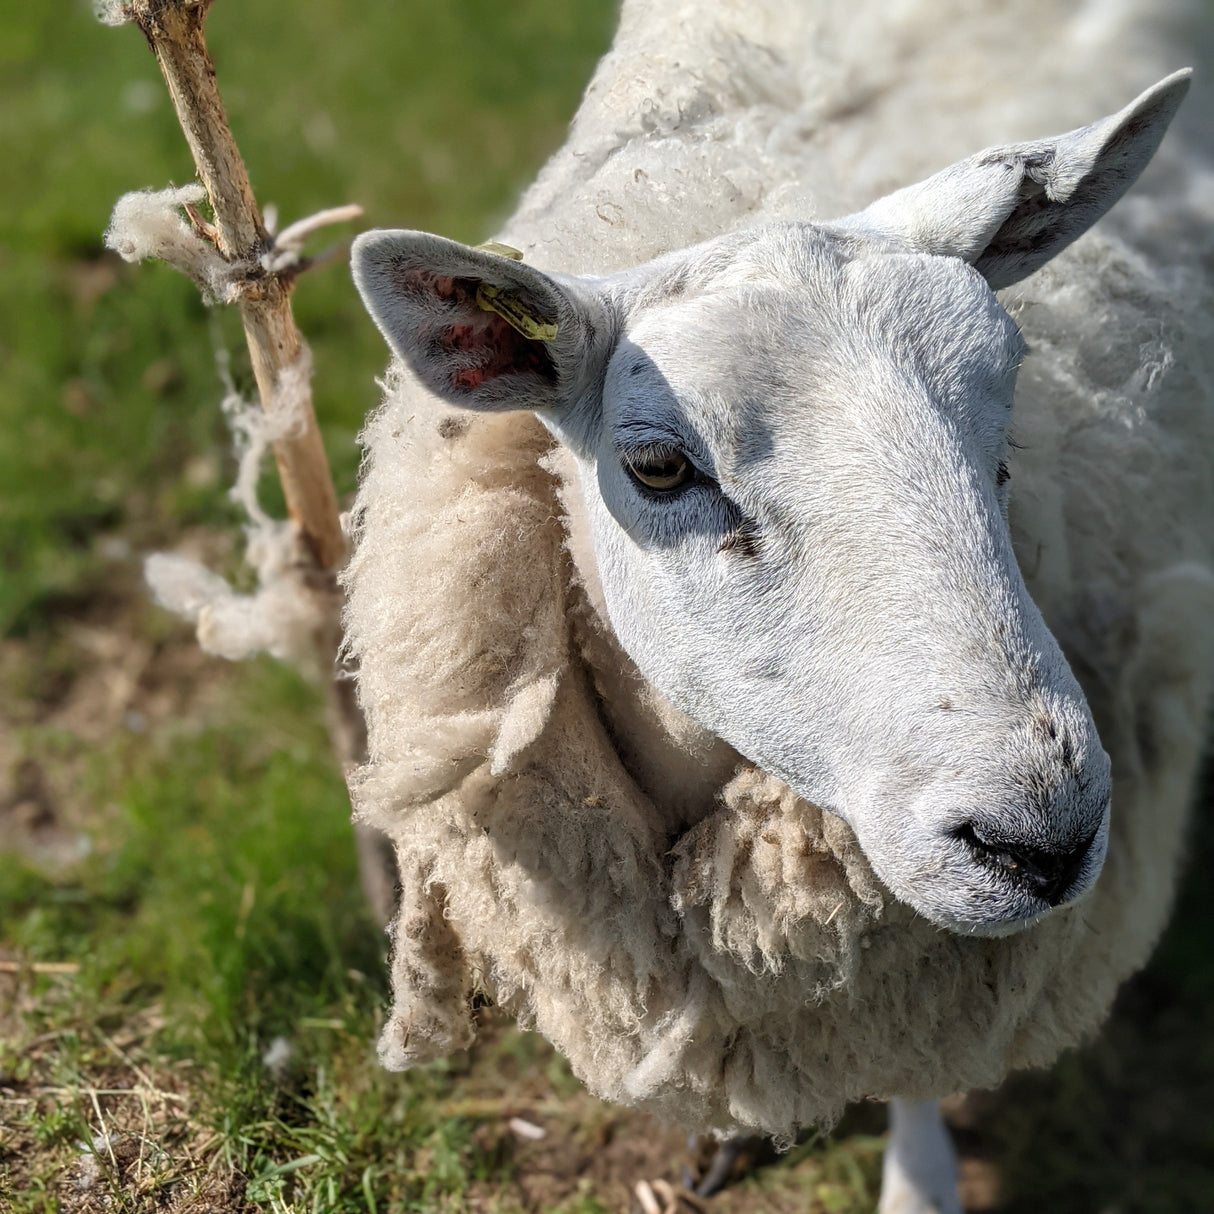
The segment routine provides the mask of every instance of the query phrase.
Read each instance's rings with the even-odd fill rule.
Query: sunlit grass
[[[589,1214],[625,1208],[641,1175],[677,1175],[682,1136],[595,1102],[545,1045],[491,1013],[475,1050],[402,1077],[382,1072],[373,1051],[386,1000],[383,935],[369,919],[358,888],[344,787],[330,755],[317,688],[267,660],[240,667],[168,661],[194,648],[185,630],[146,605],[136,570],[141,553],[189,539],[230,570],[238,548],[238,516],[223,492],[233,470],[218,407],[217,347],[230,351],[242,387],[251,383],[235,318],[205,311],[190,284],[163,266],[127,267],[102,250],[101,233],[121,192],[188,180],[193,170],[149,53],[135,30],[98,27],[85,0],[60,5],[0,4],[0,137],[7,186],[0,196],[0,764],[34,773],[0,810],[46,811],[70,838],[82,833],[92,850],[73,861],[0,853],[0,980],[0,1210],[23,1214],[58,1210],[297,1211],[536,1211]],[[346,200],[365,204],[368,224],[417,226],[471,241],[487,236],[560,136],[613,22],[613,0],[422,3],[218,0],[208,28],[221,86],[260,199],[291,219]],[[1181,913],[1133,1015],[1160,1030],[1156,1042],[1117,1029],[1098,1050],[1068,1059],[998,1122],[1012,1167],[1011,1210],[1187,1212],[1212,1207],[1214,1062],[1200,1013],[1211,995],[1210,910],[1198,861]],[[354,487],[357,428],[375,400],[385,352],[340,265],[306,275],[295,296],[297,317],[315,353],[317,411],[340,491]],[[880,1114],[856,1114],[839,1141],[817,1140],[715,1201],[718,1212],[871,1212],[880,1168]],[[508,1129],[514,1113],[541,1124],[549,1137],[529,1144]],[[181,683],[181,713],[154,707],[166,681]],[[1118,1099],[1114,1127],[1091,1110]],[[262,494],[275,509],[278,489],[268,474]],[[1163,1090],[1144,1110],[1136,1093]]]

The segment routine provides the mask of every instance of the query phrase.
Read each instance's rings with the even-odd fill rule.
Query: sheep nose
[[[1038,847],[1019,842],[1011,842],[987,828],[979,828],[972,822],[967,822],[955,832],[957,837],[967,845],[977,861],[1007,877],[1052,907],[1058,907],[1082,870],[1096,836],[1095,830],[1077,845],[1059,850]]]

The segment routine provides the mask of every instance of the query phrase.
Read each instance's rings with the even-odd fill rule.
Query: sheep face
[[[563,435],[577,453],[602,593],[616,634],[646,677],[680,708],[807,798],[847,819],[875,869],[894,892],[936,922],[959,931],[993,931],[1028,922],[1087,890],[1104,859],[1110,771],[1081,691],[1025,588],[1013,555],[1006,520],[1008,427],[1022,339],[980,274],[956,258],[891,251],[810,227],[760,233],[706,283],[662,299],[651,284],[613,346],[597,407]]]
[[[419,233],[369,233],[355,244],[355,275],[367,304],[394,348],[435,392],[469,408],[532,408],[576,455],[609,622],[642,673],[673,703],[805,797],[845,818],[890,891],[933,921],[956,932],[995,934],[1018,928],[1085,893],[1103,863],[1109,811],[1110,769],[1081,691],[1026,589],[1013,556],[1006,520],[1006,450],[1015,374],[1024,346],[991,289],[1022,278],[1080,234],[1119,197],[1153,153],[1187,83],[1178,75],[1155,87],[1118,115],[1058,139],[988,151],[832,225],[787,225],[723,238],[605,280],[558,276]]]

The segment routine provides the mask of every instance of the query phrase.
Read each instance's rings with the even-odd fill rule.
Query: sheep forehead
[[[909,426],[959,424],[971,430],[983,449],[1001,444],[1017,367],[1026,349],[1017,328],[978,274],[958,259],[851,247],[832,241],[750,246],[734,262],[718,268],[702,293],[669,296],[635,314],[617,351],[608,380],[608,424],[620,432],[688,441],[725,475],[785,447],[799,456],[816,436],[827,442],[840,423],[851,430],[858,419],[871,424],[869,438],[882,431],[896,437]]]

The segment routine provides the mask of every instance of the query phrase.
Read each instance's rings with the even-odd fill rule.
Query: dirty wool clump
[[[602,688],[635,677],[569,553],[579,492],[531,414],[463,415],[430,396],[400,367],[390,373],[384,405],[368,426],[346,621],[370,737],[370,758],[351,783],[357,814],[391,836],[401,868],[403,902],[394,926],[393,1010],[379,1046],[385,1065],[400,1070],[468,1045],[475,1033],[470,1001],[481,990],[555,1042],[593,1092],[700,1128],[762,1130],[787,1139],[800,1125],[829,1123],[854,1098],[927,1096],[998,1083],[1010,1068],[1043,1065],[1100,1025],[1119,983],[1143,963],[1166,918],[1210,686],[1214,535],[1195,504],[1211,502],[1211,467],[1176,453],[1214,449],[1211,287],[1197,268],[1210,253],[1210,215],[1193,214],[1210,159],[1179,132],[1131,205],[1006,297],[1034,351],[1021,372],[1014,424],[1012,532],[1028,584],[1083,684],[1115,771],[1109,861],[1091,897],[1005,939],[965,938],[935,928],[881,888],[847,827],[743,760],[690,824],[673,825],[646,793],[618,741]],[[653,8],[626,3],[620,37],[591,86],[567,147],[553,158],[503,236],[544,269],[606,271],[748,222],[837,215],[977,148],[1090,120],[1174,64],[1166,45],[1135,36],[1132,5],[1102,23],[1066,5],[1032,4],[1033,18],[994,4],[882,10],[880,40],[865,32],[876,18],[824,4],[813,21],[788,21],[757,6],[741,33],[735,5]],[[966,73],[942,70],[962,26],[972,51]],[[1056,86],[1062,62],[1067,80],[1097,82],[1077,99]],[[797,182],[823,183],[816,206]]]

